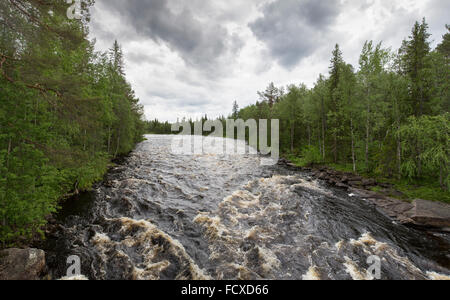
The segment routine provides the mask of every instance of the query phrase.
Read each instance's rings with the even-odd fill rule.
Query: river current
[[[178,155],[171,152],[171,136],[157,136],[149,135],[122,164],[111,169],[103,183],[96,185],[92,192],[82,194],[65,204],[59,216],[60,224],[46,242],[47,262],[50,275],[55,279],[66,276],[67,257],[75,255],[80,258],[82,276],[94,280],[134,279],[139,280],[180,279],[286,279],[373,279],[370,257],[380,258],[381,279],[450,279],[450,239],[448,235],[421,231],[395,223],[367,201],[350,195],[344,190],[333,187],[312,178],[311,174],[296,171],[280,165],[262,166],[260,157],[251,155]]]

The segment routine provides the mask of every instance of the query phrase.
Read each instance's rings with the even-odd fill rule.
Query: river
[[[103,183],[96,185],[92,192],[82,194],[65,204],[58,218],[61,224],[48,238],[46,244],[48,267],[52,278],[60,278],[66,275],[67,257],[77,255],[81,261],[81,272],[86,278],[94,280],[107,279],[280,279],[284,280],[299,279],[370,279],[368,257],[380,257],[381,279],[448,279],[450,274],[450,240],[448,235],[428,233],[396,224],[364,199],[352,197],[345,191],[313,179],[311,174],[291,170],[283,166],[261,166],[259,157],[250,155],[231,156],[213,155],[182,156],[171,153],[171,136],[157,136],[149,135],[122,164],[111,169]]]

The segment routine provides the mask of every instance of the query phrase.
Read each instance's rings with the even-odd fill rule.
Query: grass
[[[411,201],[415,199],[420,199],[432,201],[442,202],[450,204],[450,192],[442,189],[436,179],[430,178],[418,180],[397,179],[373,176],[362,171],[364,167],[363,165],[358,165],[356,170],[359,170],[358,175],[367,178],[371,178],[375,179],[379,182],[384,182],[392,184],[394,189],[406,195],[401,200]],[[349,173],[353,173],[353,164],[333,164],[331,163],[322,165],[337,171]],[[286,155],[287,158],[294,164],[300,167],[304,167],[309,165],[305,163],[304,159],[294,155]],[[371,188],[372,191],[381,192],[385,189],[379,186]],[[395,198],[400,198],[397,196],[392,196]]]
[[[439,184],[437,184],[429,180],[417,181],[412,182],[407,180],[393,180],[394,187],[406,195],[408,199],[421,199],[433,201],[437,201],[446,203],[450,204],[450,192],[442,189]]]

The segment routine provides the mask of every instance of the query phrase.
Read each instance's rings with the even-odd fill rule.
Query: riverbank
[[[123,165],[110,170],[103,183],[95,185],[91,198],[77,199],[74,207],[64,207],[70,217],[55,221],[46,246],[34,245],[45,251],[45,268],[41,270],[42,262],[42,251],[33,249],[19,250],[13,249],[4,255],[0,251],[0,271],[20,267],[5,275],[40,274],[36,279],[57,279],[66,276],[67,258],[75,255],[81,258],[81,274],[92,280],[137,279],[188,279],[203,278],[226,279],[305,279],[312,265],[319,279],[355,279],[348,271],[349,264],[364,274],[367,255],[378,255],[384,260],[383,279],[428,279],[428,271],[448,275],[448,235],[435,232],[431,234],[396,224],[368,206],[366,196],[359,195],[368,191],[351,187],[350,178],[344,187],[336,188],[342,178],[328,170],[301,169],[286,161],[280,161],[280,166],[261,167],[259,158],[252,156],[217,157],[211,156],[190,157],[170,155],[171,139],[167,137],[153,136],[138,146]],[[337,180],[334,187],[323,181],[327,178]],[[414,267],[408,268],[398,264],[398,258]],[[10,268],[1,265],[6,261]]]
[[[61,197],[58,203],[58,211],[46,217],[46,223],[41,229],[41,234],[36,234],[30,239],[22,239],[6,248],[0,248],[0,280],[49,280],[54,278],[49,278],[47,266],[47,253],[41,249],[46,249],[45,245],[46,239],[59,229],[63,220],[70,215],[81,213],[87,210],[93,201],[91,191],[95,186],[100,184],[105,181],[106,176],[114,169],[124,164],[132,151],[122,154],[108,161],[104,168],[99,171],[99,176],[89,182],[89,188],[78,189],[70,192]]]
[[[414,180],[400,179],[392,178],[375,177],[372,175],[361,172],[359,167],[358,172],[353,172],[353,166],[350,164],[315,164],[311,166],[314,169],[319,169],[323,168],[347,174],[356,175],[366,180],[371,180],[382,184],[369,187],[371,191],[378,192],[387,196],[397,198],[411,203],[415,199],[422,199],[431,201],[442,202],[450,204],[450,192],[442,189],[435,179]],[[302,160],[295,156],[285,154],[283,159],[296,166],[297,167],[307,167],[311,165],[305,164]]]
[[[422,230],[429,230],[445,232],[450,232],[450,206],[445,199],[442,201],[423,199],[417,197],[411,198],[407,196],[415,193],[400,191],[397,185],[372,178],[365,177],[352,172],[339,170],[328,166],[319,165],[306,167],[302,166],[287,159],[281,159],[279,163],[289,168],[296,169],[303,172],[310,172],[317,179],[325,181],[329,184],[348,191],[350,196],[355,197],[359,197],[369,202],[374,205],[383,213],[395,221],[408,226],[415,227]]]

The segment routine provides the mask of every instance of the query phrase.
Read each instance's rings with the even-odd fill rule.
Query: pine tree
[[[341,51],[337,43],[332,53],[332,56],[330,69],[329,90],[331,102],[331,109],[328,114],[328,118],[332,129],[331,129],[333,136],[333,146],[332,150],[334,163],[338,163],[338,149],[339,137],[338,137],[340,129],[339,127],[341,123],[340,116],[340,111],[339,111],[341,103],[340,95],[337,91],[340,81],[341,69],[344,63]]]
[[[408,76],[411,81],[411,86],[410,101],[414,115],[418,117],[429,112],[428,106],[430,87],[429,79],[430,59],[429,61],[430,46],[428,29],[428,25],[424,18],[422,23],[416,22],[412,30],[412,33],[408,40],[403,41],[403,44],[400,50],[403,60],[403,72]]]
[[[450,59],[450,25],[446,25],[446,29],[449,31],[443,36],[443,41],[437,46],[436,50],[444,56],[447,60],[447,63]]]
[[[89,8],[93,1],[83,1],[83,20],[68,20],[66,14],[67,4],[62,0],[34,1],[9,0],[0,2],[0,121],[0,242],[5,246],[21,238],[26,238],[40,231],[41,226],[45,224],[45,218],[56,211],[59,200],[66,195],[90,188],[94,182],[102,178],[112,155],[127,154],[142,137],[144,126],[142,119],[142,109],[124,76],[123,57],[118,42],[114,44],[112,55],[95,53],[88,39]]]
[[[273,109],[274,104],[278,103],[283,95],[283,89],[276,88],[273,82],[269,84],[269,85],[264,92],[258,92],[261,101],[264,102],[268,103],[269,107]]]
[[[238,119],[239,115],[239,107],[237,101],[234,101],[233,105],[232,114],[233,119],[236,119],[234,120]]]

